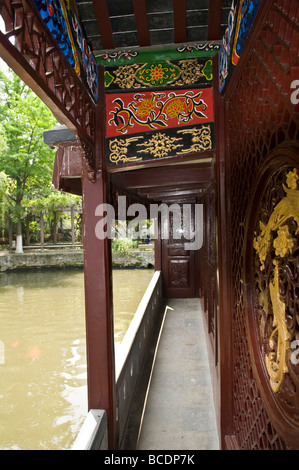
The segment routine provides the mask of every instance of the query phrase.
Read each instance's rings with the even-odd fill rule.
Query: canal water
[[[39,450],[51,450],[70,449],[87,414],[86,353],[84,306],[84,285],[83,272],[79,270],[53,270],[36,272],[0,273],[0,449]],[[129,270],[113,270],[113,285],[115,341],[120,342],[153,275],[153,270]]]

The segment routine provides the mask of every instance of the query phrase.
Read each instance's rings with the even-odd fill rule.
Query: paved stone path
[[[137,450],[215,450],[219,449],[218,435],[217,434],[211,383],[201,305],[198,299],[170,299],[167,304],[168,308],[165,317],[164,324],[158,348],[150,386]]]

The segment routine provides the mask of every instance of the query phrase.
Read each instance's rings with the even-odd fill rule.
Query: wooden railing
[[[117,402],[116,411],[117,434],[118,448],[122,449],[129,439],[131,444],[138,435],[139,427],[138,417],[141,416],[144,404],[145,394],[149,381],[156,343],[159,335],[163,314],[162,278],[160,271],[156,271],[153,276],[128,329],[123,340],[116,349],[115,354],[116,376],[116,398]],[[106,413],[101,410],[90,410],[73,447],[74,450],[107,449],[107,424]],[[136,425],[134,430],[128,430],[133,413]]]
[[[122,449],[127,433],[127,429],[128,421],[132,413],[139,414],[143,410],[137,409],[131,409],[138,390],[138,403],[142,402],[141,397],[142,391],[146,390],[149,377],[150,366],[153,359],[153,352],[160,328],[161,321],[163,313],[162,279],[160,271],[156,271],[142,299],[122,342],[116,352],[116,393],[118,401],[117,412],[118,443],[118,447]]]
[[[89,412],[84,422],[79,434],[76,439],[72,447],[72,450],[107,450],[108,446],[107,416],[105,411],[101,410],[96,410],[92,409]]]

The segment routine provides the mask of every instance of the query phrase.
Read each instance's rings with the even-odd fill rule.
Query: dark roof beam
[[[133,0],[133,4],[134,10],[137,29],[138,38],[139,42],[139,46],[143,47],[151,45],[150,33],[149,29],[148,18],[147,13],[146,0]]]
[[[208,40],[217,40],[221,37],[221,33],[222,11],[222,6],[223,0],[209,0],[209,9],[208,32]]]
[[[160,169],[153,168],[144,170],[133,170],[124,175],[125,185],[128,188],[147,188],[158,186],[165,186],[192,183],[207,182],[211,180],[212,176],[212,168],[202,168],[191,166],[187,168],[169,167],[158,168]]]
[[[200,183],[192,184],[183,184],[181,183],[179,187],[177,185],[173,186],[172,185],[164,187],[164,188],[159,187],[145,188],[140,188],[137,193],[141,195],[141,196],[146,195],[152,197],[156,197],[157,195],[161,195],[164,193],[178,193],[178,192],[182,193],[191,192],[191,191],[195,193],[200,191],[201,189],[205,187],[207,183],[205,182],[198,182]]]
[[[105,49],[114,49],[115,45],[114,44],[113,34],[110,19],[108,10],[106,0],[92,0],[93,2],[94,11],[97,21],[102,41],[103,47]]]
[[[186,6],[186,0],[173,0],[173,4],[174,26],[174,39],[175,43],[183,43],[187,41],[187,37]]]
[[[174,198],[179,199],[183,197],[189,197],[193,196],[194,197],[198,194],[200,193],[201,189],[193,190],[180,190],[183,188],[179,187],[176,191],[172,191],[168,192],[167,191],[155,194],[148,194],[150,195],[146,196],[152,200],[162,200],[168,198]]]

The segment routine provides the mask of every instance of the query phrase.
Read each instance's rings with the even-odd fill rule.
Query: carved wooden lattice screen
[[[90,168],[90,179],[94,178],[95,163],[94,150],[95,128],[95,104],[82,80],[80,80],[61,50],[39,15],[33,0],[24,0],[20,3],[9,0],[0,0],[0,18],[1,22],[0,41],[0,54],[14,71],[21,77],[50,108],[60,122],[64,123],[78,135],[83,152]]]
[[[246,300],[244,280],[244,249],[246,230],[246,222],[250,200],[256,180],[260,178],[262,168],[269,153],[283,143],[286,147],[298,139],[298,107],[291,103],[291,83],[299,77],[298,55],[299,29],[298,23],[299,5],[297,0],[274,0],[271,4],[264,23],[244,61],[237,80],[232,85],[227,98],[227,125],[229,140],[229,156],[227,170],[229,181],[230,231],[229,235],[231,246],[232,294],[233,380],[233,433],[240,449],[286,449],[294,446],[288,436],[288,432],[279,431],[271,414],[264,406],[264,402],[258,387],[249,351],[250,347],[246,322]],[[298,388],[295,387],[293,397],[298,408]],[[294,282],[298,282],[298,273],[294,272]],[[298,412],[294,419],[298,420]]]
[[[216,366],[218,362],[217,323],[218,293],[217,272],[216,229],[216,186],[213,180],[198,198],[197,204],[203,204],[204,209],[203,238],[203,247],[198,252],[200,269],[198,282],[199,284],[199,296],[202,300],[207,324],[207,330],[209,334],[214,358],[214,363]]]

